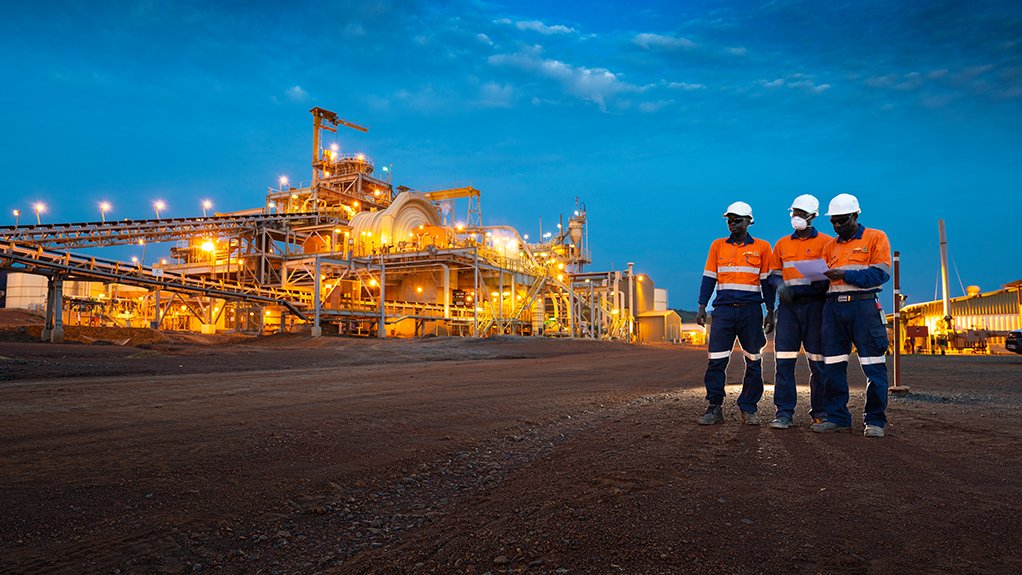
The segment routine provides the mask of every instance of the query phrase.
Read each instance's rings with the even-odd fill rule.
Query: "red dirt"
[[[366,340],[279,336],[214,345],[174,341],[146,348],[0,341],[0,573],[691,573],[1021,573],[1020,528],[1022,357],[909,357],[902,368],[912,394],[891,399],[889,437],[875,441],[856,434],[814,435],[807,430],[804,388],[796,428],[783,431],[738,425],[732,404],[726,424],[707,428],[693,424],[702,409],[704,349],[634,346],[614,343],[503,338],[488,339]],[[857,374],[852,408],[862,408],[862,378]],[[742,364],[736,355],[729,378],[738,381]],[[760,409],[772,415],[769,386]]]

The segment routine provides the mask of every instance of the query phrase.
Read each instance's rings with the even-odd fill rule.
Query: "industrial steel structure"
[[[391,184],[390,166],[384,166],[380,178],[371,157],[322,146],[321,132],[343,127],[366,130],[318,107],[313,109],[312,183],[305,187],[290,187],[284,178],[266,194],[264,205],[250,210],[190,218],[108,221],[92,222],[0,227],[0,270],[41,275],[47,278],[45,339],[62,340],[62,319],[70,309],[83,310],[93,323],[197,330],[209,333],[222,329],[266,332],[308,329],[313,336],[329,333],[385,336],[506,334],[631,339],[639,313],[654,309],[650,278],[639,288],[631,263],[627,271],[592,272],[584,268],[590,263],[585,206],[580,204],[567,221],[534,243],[510,226],[485,226],[482,221],[479,190],[469,187],[423,192]],[[169,258],[147,266],[145,260],[131,263],[76,254],[67,250],[122,245],[145,246],[174,241]],[[68,298],[64,286],[69,281],[94,282],[95,288]],[[466,209],[464,221],[451,221],[457,201]]]

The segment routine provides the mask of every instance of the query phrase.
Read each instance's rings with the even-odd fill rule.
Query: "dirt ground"
[[[908,357],[902,371],[912,393],[891,398],[887,438],[869,440],[858,433],[819,435],[808,432],[807,390],[802,388],[797,429],[739,426],[734,401],[738,387],[729,385],[726,424],[701,428],[694,421],[703,410],[704,349],[561,340],[487,339],[366,340],[291,336],[186,340],[153,338],[140,346],[35,343],[14,328],[0,343],[0,573],[293,573],[356,574],[398,573],[659,574],[688,573],[1021,573],[1022,534],[1022,357]],[[853,412],[862,409],[862,375],[853,367]],[[743,362],[738,354],[729,369],[729,381],[739,382]],[[760,404],[763,415],[773,415],[770,386]]]

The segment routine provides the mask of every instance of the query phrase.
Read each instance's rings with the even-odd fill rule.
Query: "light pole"
[[[12,213],[15,217],[16,218],[15,227],[14,225],[16,231],[17,230],[20,222],[20,217],[21,213],[19,209],[14,209]]]
[[[153,205],[156,215],[156,217],[159,221],[160,217],[160,211],[166,208],[165,202],[161,200],[157,200]]]
[[[46,211],[46,205],[41,202],[37,202],[33,206],[37,220],[37,225],[41,225],[41,221],[40,216],[41,213]]]
[[[138,241],[138,242],[142,247],[142,255],[141,259],[142,265],[143,267],[145,265],[146,245],[145,240],[141,237]]]
[[[104,201],[99,204],[99,206],[101,213],[101,218],[102,222],[105,222],[105,216],[106,212],[110,211],[111,207],[110,203]]]
[[[204,218],[207,217],[207,210],[211,209],[213,204],[210,200],[207,199],[202,201],[202,205],[203,215]]]

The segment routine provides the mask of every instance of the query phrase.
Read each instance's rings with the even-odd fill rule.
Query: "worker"
[[[765,334],[773,330],[774,288],[764,281],[768,278],[771,252],[769,243],[749,236],[748,227],[755,222],[750,204],[739,201],[731,204],[725,213],[730,236],[712,241],[701,283],[696,322],[704,327],[707,317],[706,307],[716,286],[708,348],[709,354],[708,366],[704,379],[708,408],[698,421],[702,426],[723,423],[723,403],[725,395],[726,370],[736,338],[740,341],[745,357],[745,371],[741,393],[737,400],[743,424],[758,425],[757,406],[763,392],[761,351],[766,342]],[[767,307],[766,319],[763,314],[764,301]]]
[[[826,302],[824,306],[823,339],[826,420],[813,425],[811,429],[816,432],[851,431],[851,416],[847,406],[849,396],[847,370],[852,344],[856,348],[860,365],[866,377],[864,421],[866,437],[883,437],[887,419],[888,378],[885,354],[888,348],[886,321],[878,296],[881,286],[890,279],[891,253],[889,241],[885,233],[879,230],[866,228],[858,222],[860,207],[856,196],[840,193],[831,200],[827,214],[837,235],[824,246],[824,258],[829,268],[825,273],[830,281]]]
[[[793,425],[797,396],[795,369],[800,348],[804,348],[810,371],[810,416],[814,423],[824,420],[823,395],[823,359],[821,337],[824,304],[828,283],[824,277],[815,282],[805,277],[796,267],[796,262],[823,261],[823,247],[832,237],[817,230],[812,224],[819,211],[819,201],[812,195],[806,194],[796,197],[789,210],[794,232],[779,239],[773,249],[770,268],[771,274],[769,281],[778,288],[779,305],[777,310],[775,340],[775,369],[774,400],[776,415],[769,427],[776,429],[787,429]]]

